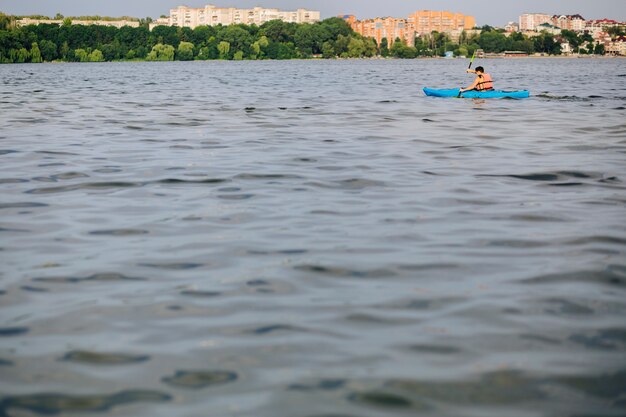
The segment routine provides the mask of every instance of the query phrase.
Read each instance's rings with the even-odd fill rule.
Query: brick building
[[[466,16],[459,13],[455,13],[436,11],[422,10],[409,15],[407,19],[390,17],[370,19],[359,21],[354,15],[349,15],[339,16],[348,22],[353,30],[363,36],[374,38],[379,46],[383,38],[387,39],[390,47],[398,38],[405,41],[407,45],[414,47],[415,37],[424,34],[429,34],[434,31],[443,32],[451,34],[457,34],[464,30],[469,30],[475,27],[476,24],[474,16]]]

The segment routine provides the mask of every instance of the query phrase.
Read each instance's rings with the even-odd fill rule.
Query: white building
[[[549,23],[544,23],[535,28],[537,31],[542,32],[544,31],[553,35],[558,35],[562,32],[561,28],[556,26]]]
[[[519,18],[519,31],[531,31],[536,30],[537,26],[538,26],[544,23],[552,23],[552,16],[547,14],[539,14],[536,13],[532,14],[522,14]]]
[[[514,22],[508,22],[508,23],[504,28],[507,33],[519,32],[519,27],[518,23]]]
[[[72,25],[82,25],[87,26],[91,25],[106,26],[110,26],[114,27],[119,28],[126,26],[135,27],[139,27],[140,24],[139,21],[119,20],[76,20],[72,19],[71,21]],[[56,19],[39,19],[23,18],[16,21],[18,26],[36,25],[43,24],[53,24],[62,25],[64,20]]]
[[[585,27],[584,29],[595,37],[599,33],[605,32],[607,28],[618,27],[626,27],[626,22],[619,22],[614,20],[606,19],[602,19],[600,20],[590,20],[586,21]]]
[[[299,9],[295,11],[284,11],[277,9],[270,9],[258,7],[252,9],[220,8],[212,5],[208,5],[203,8],[192,8],[185,6],[180,6],[170,10],[170,17],[158,19],[150,25],[150,29],[159,25],[173,26],[194,28],[198,26],[206,25],[211,26],[220,25],[243,24],[250,25],[254,24],[259,25],[272,20],[280,20],[290,23],[312,23],[320,21],[320,12],[303,9]]]

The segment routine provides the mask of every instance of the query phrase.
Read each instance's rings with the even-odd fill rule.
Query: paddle
[[[474,50],[474,51],[469,64],[468,66],[468,70],[472,68],[471,67],[476,55],[476,50]],[[457,97],[458,98],[460,98],[462,93],[459,88],[459,93]]]

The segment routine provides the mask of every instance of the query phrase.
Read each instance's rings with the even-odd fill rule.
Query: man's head
[[[484,68],[481,66],[477,66],[475,70],[477,74],[478,73],[483,74],[484,72]]]

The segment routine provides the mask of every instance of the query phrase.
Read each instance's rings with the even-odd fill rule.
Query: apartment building
[[[349,15],[340,16],[351,26],[354,31],[366,37],[374,38],[379,46],[383,38],[387,39],[390,47],[398,38],[405,41],[407,45],[414,46],[415,38],[418,35],[429,34],[434,31],[445,32],[451,34],[459,34],[464,30],[469,30],[475,27],[476,24],[474,16],[468,16],[458,13],[422,10],[410,15],[406,19],[400,18],[389,17],[370,19],[361,21],[357,20],[355,16]]]
[[[605,50],[608,55],[622,56],[626,56],[626,37],[621,36],[617,38],[604,43],[605,44]]]
[[[533,13],[531,14],[522,14],[519,18],[519,27],[520,31],[532,31],[536,30],[539,25],[546,23],[552,24],[552,15],[544,14]]]
[[[589,20],[585,22],[584,30],[589,32],[595,37],[598,33],[605,32],[606,28],[617,27],[622,27],[626,28],[626,22],[621,22],[610,19],[601,19],[599,20]]]
[[[213,26],[218,25],[245,24],[249,25],[254,24],[259,25],[272,20],[280,20],[290,23],[312,23],[320,21],[320,12],[303,9],[299,9],[295,11],[285,11],[277,9],[256,7],[252,9],[220,8],[213,5],[208,5],[202,8],[193,8],[185,6],[180,6],[170,10],[169,17],[158,19],[151,24],[151,29],[155,26],[163,25],[194,28],[198,26],[206,25]]]
[[[519,32],[519,27],[518,23],[514,22],[508,22],[505,26],[504,28],[507,33]]]
[[[402,19],[390,17],[370,19],[359,21],[353,15],[342,16],[350,25],[355,32],[360,34],[365,37],[374,38],[379,46],[385,37],[391,47],[397,38],[401,39],[405,41],[407,45],[414,46],[415,42],[415,32],[408,25],[406,19]]]
[[[139,27],[140,24],[139,21],[121,20],[72,20],[72,25],[82,25],[86,26],[91,25],[106,26],[110,26],[114,27],[119,28],[126,26],[135,27]],[[23,18],[17,20],[16,23],[19,26],[35,25],[44,24],[55,24],[59,25],[63,24],[63,20],[56,19],[39,19]]]
[[[552,24],[560,28],[575,31],[581,31],[585,29],[585,25],[586,21],[581,15],[577,14],[575,15],[554,15],[552,18]]]
[[[434,31],[441,32],[448,32],[460,30],[468,30],[476,27],[476,22],[474,16],[467,16],[460,13],[453,13],[445,11],[438,11],[422,10],[408,16],[407,23],[409,28],[415,31],[418,35],[429,34]]]

